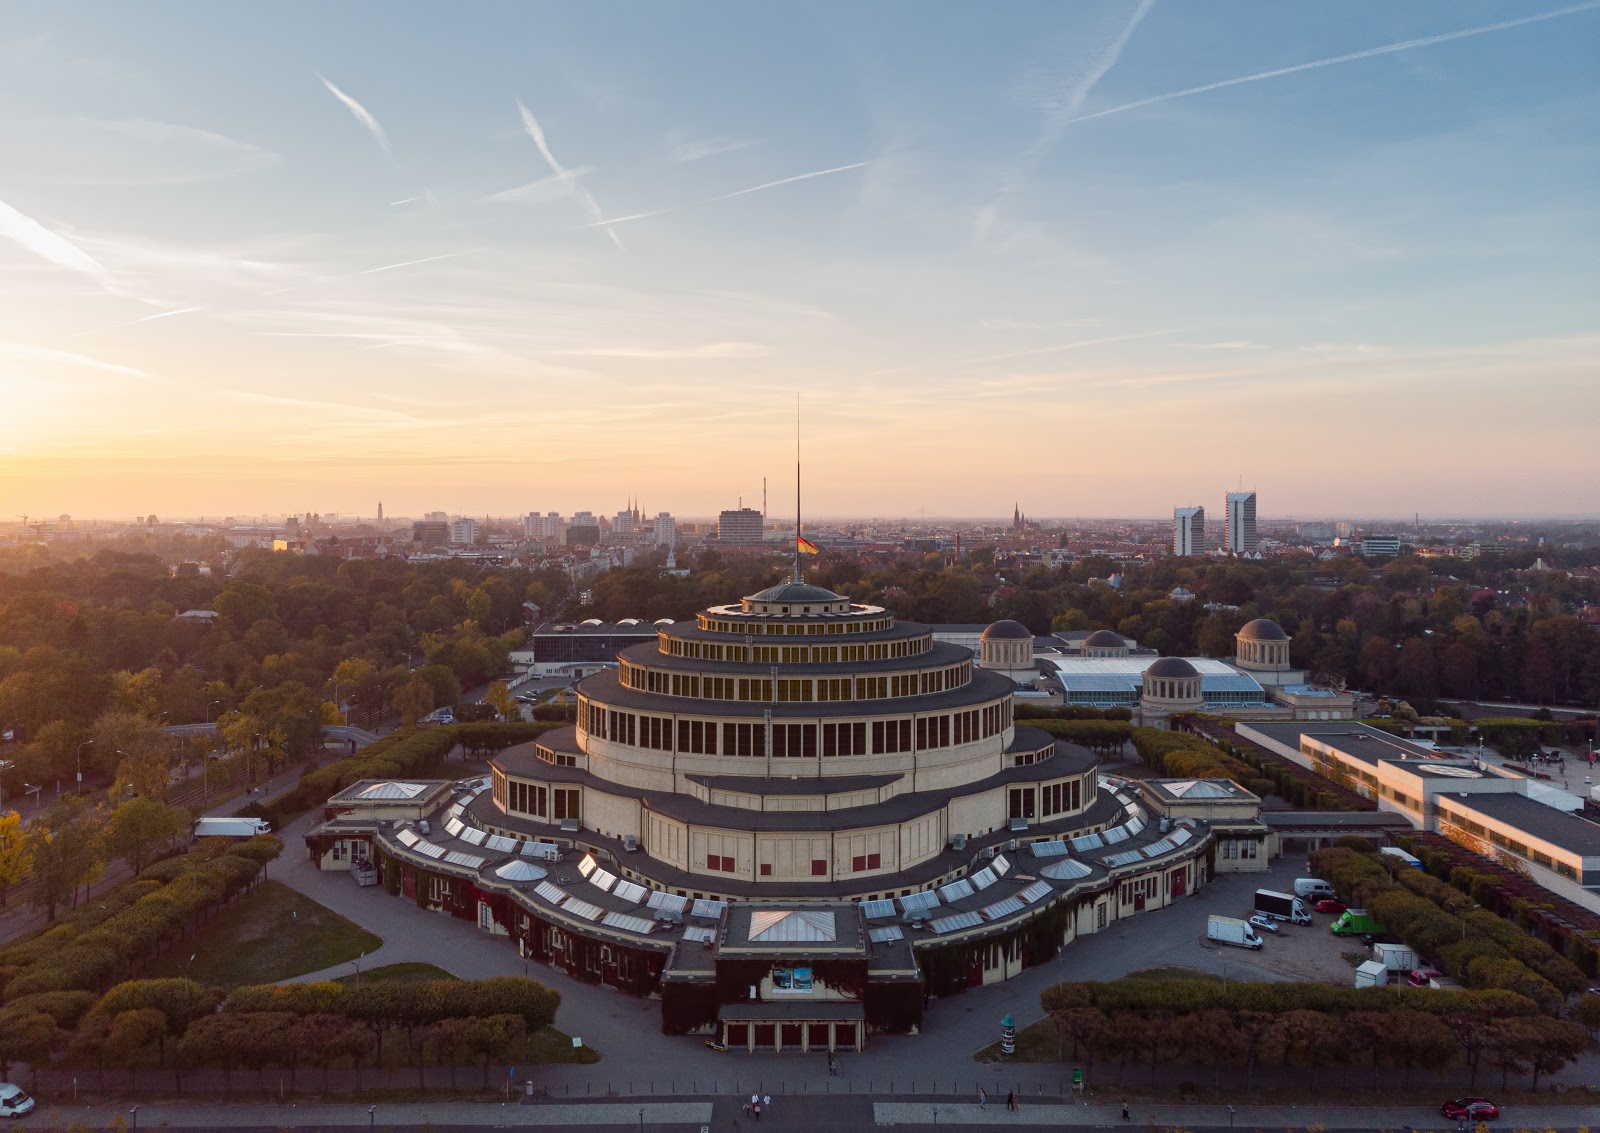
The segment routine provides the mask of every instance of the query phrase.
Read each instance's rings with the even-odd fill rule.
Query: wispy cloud
[[[676,164],[683,164],[749,148],[755,144],[753,141],[721,138],[707,138],[673,143],[669,159]]]
[[[621,216],[577,226],[580,230],[592,228],[612,226],[657,216],[664,215],[673,210],[662,209]]]
[[[181,163],[180,167],[113,172],[108,175],[114,182],[132,184],[183,183],[255,172],[277,166],[282,160],[279,154],[245,141],[191,126],[139,118],[110,120],[84,119],[84,125],[140,144],[149,152],[172,156]]]
[[[367,275],[385,272],[411,266],[452,259],[473,254],[473,250],[444,254],[390,264],[364,270],[357,274]]]
[[[678,348],[616,347],[599,347],[568,350],[562,353],[573,356],[655,360],[715,359],[744,359],[767,356],[772,353],[770,348],[759,343],[743,342],[718,342],[699,346]]]
[[[146,323],[180,315],[197,312],[206,308],[198,306],[190,306],[166,311],[119,323],[89,331],[81,332],[79,338],[108,331]]]
[[[573,181],[594,171],[594,167],[587,165],[490,194],[482,198],[483,202],[504,203],[541,204],[571,195]]]
[[[0,233],[33,254],[67,269],[95,276],[104,281],[107,271],[99,262],[72,242],[58,235],[5,202],[0,200]]]
[[[1584,3],[1536,14],[1380,46],[1285,67],[1262,71],[1157,95],[1071,118],[1068,122],[1084,122],[1213,91],[1289,75],[1515,28],[1559,18],[1600,7],[1600,0],[1589,0]]]
[[[90,369],[119,376],[143,379],[151,377],[149,373],[137,368],[107,361],[88,355],[48,347],[20,344],[0,344],[0,355],[18,361],[72,366]]]
[[[316,76],[323,84],[351,113],[361,125],[367,129],[385,155],[392,159],[393,155],[386,133],[375,117],[360,103],[320,73]]]
[[[542,127],[531,111],[518,99],[517,105],[525,131],[533,141],[554,175],[583,206],[596,222],[604,222],[606,218],[603,211],[593,196],[580,183],[576,174],[562,166],[549,147]],[[606,234],[619,249],[623,246],[619,236],[609,227],[605,227]]]
[[[720,201],[734,198],[794,183],[862,168],[871,165],[869,160],[845,165],[809,172],[760,184],[711,198],[711,201]]]
[[[1018,166],[1009,172],[997,198],[978,210],[976,223],[977,233],[981,238],[990,232],[998,216],[1000,199],[1033,170],[1055,145],[1100,80],[1115,66],[1134,33],[1153,7],[1156,0],[1141,0],[1132,16],[1110,43],[1097,54],[1087,69],[1073,79],[1059,98],[1052,100],[1039,134],[1023,154]]]

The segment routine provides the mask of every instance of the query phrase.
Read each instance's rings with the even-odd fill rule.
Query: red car
[[[1411,971],[1407,976],[1407,982],[1410,986],[1418,988],[1425,988],[1430,986],[1430,980],[1439,977],[1443,974],[1437,970],[1424,968]]]
[[[1347,911],[1348,906],[1343,902],[1333,898],[1325,898],[1316,902],[1314,907],[1317,912],[1327,914],[1339,914]]]
[[[1499,1112],[1498,1107],[1488,1099],[1467,1097],[1446,1102],[1441,1107],[1441,1113],[1445,1118],[1455,1120],[1469,1120],[1474,1121],[1498,1118]]]

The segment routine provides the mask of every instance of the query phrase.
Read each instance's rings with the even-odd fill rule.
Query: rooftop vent
[[[957,834],[953,836],[951,844],[953,850],[960,852],[965,850],[967,842],[967,834]]]

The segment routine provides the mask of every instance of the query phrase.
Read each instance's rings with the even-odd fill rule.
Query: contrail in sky
[[[1600,7],[1600,0],[1583,3],[1547,12],[1405,41],[1219,81],[1158,95],[1072,118],[1069,122],[1084,122],[1149,106],[1235,86],[1462,39],[1541,22]]]
[[[578,230],[616,225],[665,214],[672,210],[664,209],[633,214],[612,218],[578,226]]]
[[[68,269],[101,277],[106,276],[106,269],[95,259],[71,242],[47,229],[36,221],[0,200],[0,234],[10,239],[25,249],[44,259]]]
[[[761,184],[711,198],[712,201],[721,201],[797,182],[861,168],[871,164],[870,160],[846,165],[810,172]]]
[[[365,270],[357,274],[372,274],[384,272],[400,268],[444,260],[472,254],[469,250],[396,263]]]
[[[393,159],[393,155],[384,129],[372,114],[360,103],[342,90],[320,73],[317,76],[324,85],[352,114],[369,132],[386,155]]]
[[[606,219],[603,211],[595,199],[579,182],[576,175],[561,165],[548,146],[542,127],[534,115],[519,99],[517,105],[525,130],[533,141],[553,173],[565,184],[591,215],[597,226],[604,226]],[[613,229],[607,226],[603,229],[618,248],[622,247],[621,241]]]

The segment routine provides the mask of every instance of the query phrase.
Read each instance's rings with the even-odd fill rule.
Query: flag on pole
[[[819,554],[819,548],[813,543],[802,536],[797,536],[797,552],[805,554]]]

